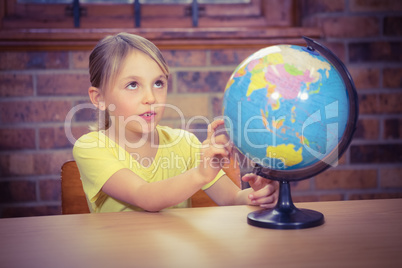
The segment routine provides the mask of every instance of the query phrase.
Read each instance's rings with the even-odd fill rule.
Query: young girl
[[[90,55],[89,67],[91,86],[88,91],[91,101],[103,114],[100,118],[100,130],[91,132],[78,139],[72,151],[78,166],[91,212],[140,211],[157,211],[167,208],[191,206],[189,198],[201,188],[219,205],[251,204],[269,208],[275,206],[278,195],[278,184],[252,174],[245,175],[241,180],[249,182],[252,187],[241,191],[221,169],[223,160],[229,156],[231,148],[226,135],[216,135],[216,129],[223,124],[223,120],[217,120],[208,125],[208,138],[201,144],[194,135],[186,131],[158,125],[162,117],[166,103],[169,70],[157,46],[147,40],[134,34],[121,33],[114,36],[108,36],[99,42]]]

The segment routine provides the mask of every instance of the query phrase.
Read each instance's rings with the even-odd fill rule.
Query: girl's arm
[[[177,176],[164,180],[152,183],[148,183],[129,169],[123,169],[118,171],[109,178],[103,186],[102,191],[112,197],[119,200],[142,208],[148,211],[157,211],[180,203],[189,198],[203,186],[213,180],[220,170],[220,165],[215,163],[221,158],[230,155],[224,145],[228,143],[225,135],[214,137],[215,129],[224,122],[221,119],[211,123],[208,128],[208,137],[203,143],[200,162],[197,167]]]
[[[144,180],[129,169],[121,169],[111,176],[103,186],[102,191],[114,198],[141,208],[147,211],[157,211],[180,203],[189,198],[203,186],[209,182],[194,168],[180,175],[161,181],[149,183]]]

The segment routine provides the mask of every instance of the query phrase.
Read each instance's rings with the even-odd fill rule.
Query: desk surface
[[[215,267],[327,267],[402,267],[402,199],[383,200],[297,203],[296,207],[318,210],[324,214],[326,222],[321,226],[309,229],[293,230],[277,230],[258,228],[247,224],[247,213],[259,208],[248,206],[216,207],[167,210],[159,213],[133,212],[51,216],[26,218],[0,219],[0,264],[4,267],[167,267],[204,267],[208,268]]]

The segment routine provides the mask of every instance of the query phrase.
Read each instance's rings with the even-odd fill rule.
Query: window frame
[[[259,48],[270,45],[283,43],[304,44],[300,36],[304,35],[313,38],[319,38],[322,34],[320,29],[314,28],[299,27],[296,25],[298,8],[296,0],[251,0],[247,10],[243,4],[232,5],[232,10],[221,4],[213,5],[215,9],[206,8],[200,19],[199,27],[191,27],[191,17],[186,18],[187,25],[179,25],[162,23],[156,12],[158,8],[173,17],[182,14],[183,10],[176,10],[174,6],[168,7],[164,5],[143,5],[142,12],[144,23],[138,28],[134,27],[134,18],[126,5],[118,5],[100,6],[94,5],[87,11],[89,15],[94,12],[98,15],[91,23],[83,17],[81,23],[82,27],[74,29],[73,16],[53,25],[50,19],[35,24],[33,18],[24,18],[21,12],[44,15],[50,13],[56,17],[64,12],[67,5],[59,5],[49,9],[49,5],[18,4],[16,0],[0,0],[0,48],[6,50],[89,50],[103,37],[110,34],[115,34],[122,31],[140,35],[152,41],[161,49],[211,49],[234,48]],[[243,17],[252,17],[248,24],[235,24],[229,19],[223,19],[223,23],[215,16],[225,8],[225,13],[236,16],[240,6]],[[124,25],[120,24],[116,25],[102,16],[107,13],[112,16],[119,16],[123,13],[130,17]],[[93,25],[102,20],[103,24]],[[205,14],[211,14],[209,19]],[[258,13],[257,19],[253,18]],[[144,22],[148,19],[148,24]],[[269,17],[270,21],[265,20]]]
[[[292,26],[295,18],[291,8],[293,0],[284,0],[280,1],[274,0],[250,0],[250,3],[238,4],[199,4],[199,28],[218,27],[245,27]],[[46,4],[20,3],[16,0],[0,0],[3,4],[1,22],[1,29],[42,28],[74,28],[74,20],[72,12],[72,4]],[[80,4],[81,12],[79,28],[87,29],[92,28],[135,28],[135,13],[133,4],[104,4],[84,3]],[[192,27],[191,4],[141,4],[141,28],[187,28]],[[283,11],[283,7],[287,8],[287,12],[275,12],[275,8]]]

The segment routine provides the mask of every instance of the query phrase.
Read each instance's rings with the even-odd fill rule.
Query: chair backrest
[[[75,161],[68,161],[63,164],[61,170],[61,190],[62,210],[62,214],[81,214],[90,212],[88,206],[80,177],[79,171]]]
[[[90,212],[88,206],[85,194],[83,188],[78,168],[75,161],[68,161],[63,164],[61,170],[61,190],[62,210],[62,214],[81,214]],[[204,191],[200,190],[193,195],[191,199],[192,207],[200,207],[217,206],[215,202],[207,196]]]

